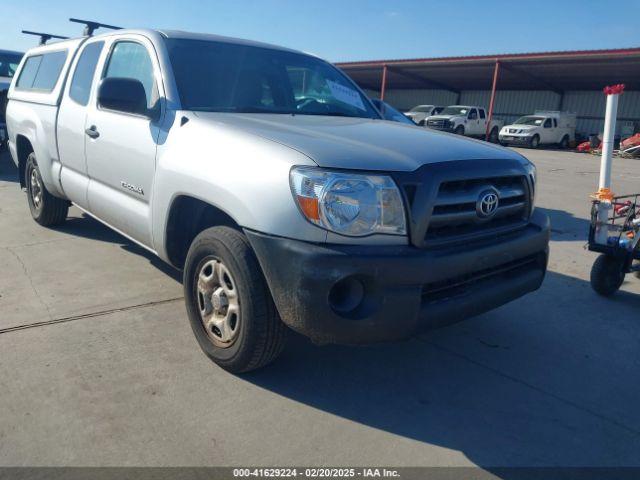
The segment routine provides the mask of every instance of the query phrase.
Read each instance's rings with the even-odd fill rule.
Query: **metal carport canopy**
[[[497,90],[550,90],[560,93],[567,90],[599,90],[608,85],[624,82],[629,90],[640,90],[640,48],[511,54],[478,56],[346,62],[336,64],[363,88],[381,91],[383,74],[386,66],[386,89],[441,89],[457,92],[464,90],[491,90],[496,61],[501,63]]]

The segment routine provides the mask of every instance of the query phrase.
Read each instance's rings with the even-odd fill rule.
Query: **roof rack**
[[[122,27],[115,26],[92,21],[88,20],[84,20],[73,18],[69,18],[69,22],[84,24],[85,26],[83,33],[84,36],[92,36],[95,30],[99,28],[105,28],[109,29],[116,30],[122,29]]]
[[[48,40],[53,39],[68,39],[69,37],[51,34],[41,32],[37,32],[25,30],[21,30],[23,34],[38,36],[40,37],[39,45],[45,45]]]

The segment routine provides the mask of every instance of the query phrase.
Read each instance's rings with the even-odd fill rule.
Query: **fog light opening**
[[[329,302],[332,309],[338,313],[347,314],[356,310],[362,303],[365,297],[365,288],[363,284],[358,278],[352,277],[347,277],[336,282],[331,289],[329,293]]]

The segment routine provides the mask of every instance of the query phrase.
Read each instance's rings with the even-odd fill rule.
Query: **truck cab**
[[[489,120],[485,108],[476,106],[469,106],[453,105],[445,108],[437,115],[433,115],[426,118],[425,124],[428,128],[474,137],[484,137],[487,132],[489,133],[489,140],[493,143],[497,143],[498,139],[498,135],[502,122],[497,119],[491,119],[491,127],[487,129]]]
[[[33,219],[45,228],[63,223],[72,204],[182,271],[186,312],[195,336],[204,353],[221,367],[238,374],[267,365],[281,353],[289,328],[318,342],[354,344],[397,340],[482,313],[539,288],[547,269],[549,221],[535,206],[536,172],[534,165],[515,151],[384,119],[361,89],[337,68],[320,58],[282,47],[212,35],[150,30],[118,30],[104,34],[53,43],[27,51],[10,86],[7,114],[9,145]]]
[[[576,115],[572,113],[555,111],[537,111],[532,115],[527,115],[519,118],[513,124],[505,126],[501,129],[499,137],[500,143],[504,145],[524,145],[532,148],[536,148],[541,145],[548,145],[553,144],[558,145],[562,148],[568,148],[569,144],[575,141]]]

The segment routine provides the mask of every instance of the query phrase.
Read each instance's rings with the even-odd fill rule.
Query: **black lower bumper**
[[[527,227],[509,235],[489,240],[471,247],[444,249],[419,249],[409,246],[355,246],[314,244],[247,231],[247,235],[258,257],[282,320],[293,329],[320,343],[368,343],[403,339],[422,330],[450,324],[495,308],[539,288],[545,276],[548,256],[549,221],[546,215],[536,211]]]

